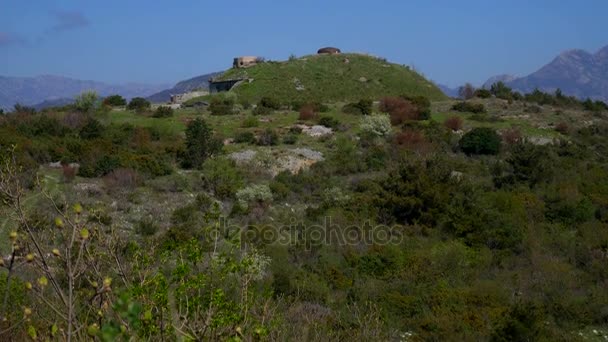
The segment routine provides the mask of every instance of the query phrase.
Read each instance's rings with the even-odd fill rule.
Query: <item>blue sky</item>
[[[565,49],[580,48],[593,52],[608,44],[608,1],[602,0],[526,0],[497,1],[467,0],[454,1],[440,0],[413,1],[401,0],[351,1],[313,0],[296,1],[184,0],[163,1],[117,0],[0,0],[0,76],[32,76],[42,74],[52,74],[117,83],[130,82],[169,83],[230,67],[232,58],[238,55],[257,55],[276,60],[287,59],[290,54],[302,55],[313,53],[320,47],[328,45],[340,47],[343,51],[364,52],[385,57],[391,61],[414,66],[432,80],[455,87],[467,81],[479,84],[491,76],[503,73],[524,75],[534,71]]]

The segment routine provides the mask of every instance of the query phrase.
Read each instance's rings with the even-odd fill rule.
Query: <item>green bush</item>
[[[484,113],[486,112],[485,107],[483,104],[476,104],[464,101],[457,103],[453,105],[451,109],[454,111],[477,114]]]
[[[235,144],[236,143],[243,143],[252,144],[256,143],[256,138],[254,134],[250,131],[241,131],[243,132],[238,132],[234,139]]]
[[[151,103],[147,100],[145,98],[139,97],[135,97],[128,103],[127,108],[129,110],[134,110],[138,112],[143,112],[149,110],[151,107]]]
[[[460,147],[463,152],[470,155],[474,154],[485,155],[495,155],[500,151],[501,143],[501,138],[494,129],[483,127],[478,127],[465,134],[460,141]]]
[[[203,173],[202,178],[204,186],[211,191],[212,191],[215,196],[222,199],[231,198],[235,195],[236,191],[244,185],[244,177],[233,160],[222,158],[212,158],[206,162],[202,169]]]
[[[230,115],[235,114],[234,106],[235,102],[234,98],[230,97],[215,97],[210,101],[209,110],[212,115],[219,115],[217,116],[226,115]]]
[[[257,144],[261,146],[270,146],[275,145],[277,144],[279,139],[278,135],[274,130],[270,129],[266,129],[266,130],[262,132],[259,136],[257,140]]]
[[[262,106],[258,105],[259,106],[256,106],[252,112],[252,114],[257,116],[268,115],[272,114],[275,111],[271,108]]]
[[[182,166],[189,168],[200,168],[206,159],[219,153],[222,149],[223,145],[221,141],[215,137],[211,128],[203,119],[198,118],[189,123],[186,129],[186,150],[182,162]]]
[[[156,110],[153,115],[153,117],[157,118],[161,118],[172,117],[174,113],[174,112],[173,108],[166,106],[159,106]]]
[[[258,127],[259,125],[259,120],[257,117],[253,116],[246,116],[248,117],[244,119],[242,123],[242,127],[245,128],[249,128]]]
[[[263,204],[261,205],[269,204],[273,199],[272,193],[268,185],[259,184],[255,184],[240,190],[236,193],[236,197],[240,206],[244,209],[247,209],[250,205],[255,204]]]
[[[150,218],[147,218],[140,220],[137,224],[135,231],[139,234],[143,236],[151,236],[155,234],[159,231],[160,228],[156,221]]]
[[[327,116],[323,116],[319,118],[318,123],[318,124],[329,128],[336,129],[340,124],[339,120],[333,117]]]
[[[294,134],[288,134],[284,136],[283,140],[283,144],[289,145],[293,145],[297,143],[298,139],[298,135]]]
[[[489,90],[485,89],[481,88],[483,89],[477,89],[474,94],[474,96],[478,98],[485,99],[489,98],[493,95],[492,94]]]
[[[281,104],[280,103],[277,99],[269,97],[262,97],[258,103],[258,107],[263,107],[268,108],[273,110],[277,110],[281,108]]]
[[[372,111],[373,101],[368,99],[363,99],[357,102],[347,104],[342,108],[342,112],[349,114],[362,115],[371,115]]]
[[[127,105],[127,101],[122,96],[118,95],[112,95],[105,98],[102,103],[107,106],[118,107],[125,106]]]
[[[92,118],[89,118],[85,124],[81,129],[79,134],[82,139],[93,139],[98,138],[102,135],[104,131],[104,127],[99,121]]]

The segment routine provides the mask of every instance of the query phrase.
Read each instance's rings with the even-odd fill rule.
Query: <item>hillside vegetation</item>
[[[608,108],[604,103],[575,101],[558,93],[518,95],[503,85],[463,101],[381,96],[345,103],[313,100],[297,109],[266,98],[246,107],[234,92],[211,98],[209,106],[176,109],[154,108],[143,99],[110,98],[101,106],[92,92],[78,97],[74,105],[41,112],[21,106],[0,118],[0,291],[0,341],[48,340],[99,341],[603,341],[608,339]]]
[[[245,78],[253,79],[252,83],[244,83],[233,90],[242,98],[254,102],[265,96],[274,97],[285,103],[311,100],[328,102],[358,100],[362,98],[379,98],[383,96],[397,96],[401,95],[420,96],[425,96],[432,100],[444,99],[445,95],[436,86],[408,67],[390,63],[385,60],[371,56],[358,54],[341,54],[339,55],[316,55],[308,56],[283,62],[267,62],[245,69],[232,69],[225,72],[218,80],[226,79]]]

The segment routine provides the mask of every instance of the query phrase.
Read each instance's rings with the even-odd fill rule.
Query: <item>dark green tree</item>
[[[501,143],[501,138],[493,129],[485,127],[478,127],[465,134],[460,141],[460,147],[464,153],[471,155],[473,154],[484,155],[495,155],[500,151]]]
[[[151,103],[147,100],[143,98],[139,97],[132,98],[127,107],[127,109],[131,110],[135,110],[139,112],[144,111],[150,109],[151,105]]]
[[[79,134],[82,139],[94,139],[100,137],[103,132],[104,128],[102,124],[99,121],[92,118],[89,118],[85,124],[81,129]]]
[[[118,95],[113,95],[106,97],[103,101],[103,105],[117,107],[123,106],[127,105],[127,102],[122,96]]]
[[[222,148],[222,142],[214,137],[211,127],[202,119],[198,118],[188,124],[186,131],[186,149],[184,159],[182,165],[187,168],[200,168],[206,159],[220,152]]]

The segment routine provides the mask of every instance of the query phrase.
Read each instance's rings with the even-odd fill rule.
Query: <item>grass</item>
[[[436,86],[408,67],[387,62],[385,60],[370,56],[358,54],[343,54],[339,55],[315,55],[284,62],[268,62],[245,69],[231,69],[224,73],[219,79],[247,78],[254,80],[249,83],[245,82],[233,90],[240,98],[254,103],[264,96],[273,97],[284,103],[313,100],[325,102],[354,101],[364,98],[378,99],[384,96],[413,95],[420,95],[425,96],[432,100],[442,100],[447,98]]]

